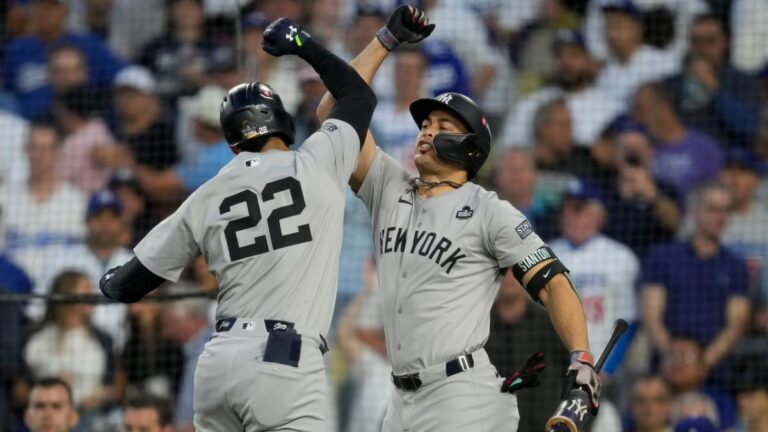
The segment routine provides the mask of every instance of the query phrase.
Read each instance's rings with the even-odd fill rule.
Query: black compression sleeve
[[[107,297],[125,303],[131,303],[139,301],[147,294],[159,286],[167,280],[156,275],[142,265],[138,259],[134,257],[127,263],[120,267],[112,269],[101,278],[100,285],[101,292]]]
[[[376,96],[370,87],[351,66],[310,38],[303,45],[298,55],[309,63],[318,73],[330,93],[338,101],[330,113],[329,117],[345,121],[353,127],[358,135],[362,147],[377,101]]]

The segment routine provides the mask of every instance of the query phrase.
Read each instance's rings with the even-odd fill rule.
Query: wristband
[[[377,38],[384,47],[390,52],[394,50],[401,42],[393,35],[389,29],[385,26],[380,29],[376,34]]]
[[[587,351],[577,351],[570,352],[570,359],[571,363],[577,362],[586,363],[594,366],[594,359],[591,353]]]

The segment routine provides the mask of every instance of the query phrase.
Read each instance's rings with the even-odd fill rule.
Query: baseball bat
[[[545,432],[579,432],[584,423],[589,412],[588,408],[591,403],[589,394],[584,390],[580,388],[575,388],[570,393],[566,400],[562,401],[553,415],[547,422],[545,428]],[[608,342],[602,351],[595,365],[595,370],[599,373],[610,354],[618,341],[628,328],[628,323],[623,319],[617,319],[614,323]]]

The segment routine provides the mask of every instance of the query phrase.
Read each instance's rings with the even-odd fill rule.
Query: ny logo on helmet
[[[445,104],[449,104],[453,98],[451,94],[446,93],[441,95],[440,95],[435,99]]]

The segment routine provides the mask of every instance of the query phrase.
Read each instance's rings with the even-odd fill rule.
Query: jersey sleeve
[[[334,179],[342,190],[346,187],[350,177],[356,168],[360,150],[359,138],[353,127],[344,121],[336,119],[327,119],[321,127],[304,142],[297,152],[307,155],[313,162],[326,170]]]
[[[191,260],[200,254],[198,245],[194,237],[188,210],[190,200],[188,199],[171,215],[153,228],[134,249],[135,254],[143,266],[158,276],[174,282],[178,281],[182,272]]]
[[[379,148],[376,148],[376,153],[357,194],[364,203],[372,215],[376,214],[375,209],[380,209],[383,197],[396,194],[402,191],[404,187],[408,182],[410,177],[406,170],[392,157]]]
[[[486,217],[487,241],[491,253],[496,259],[500,268],[505,269],[521,261],[539,248],[546,245],[533,230],[531,224],[520,211],[514,208],[510,203],[500,200],[492,200],[487,207]]]

